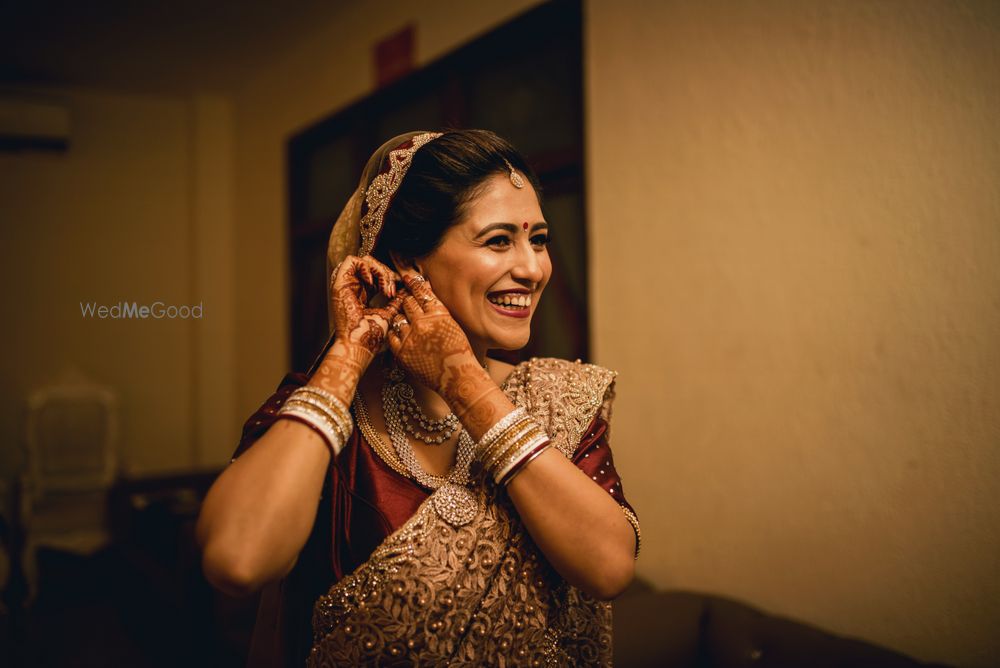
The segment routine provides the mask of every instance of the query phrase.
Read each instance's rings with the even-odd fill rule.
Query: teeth
[[[526,308],[531,306],[531,295],[518,295],[506,294],[508,295],[494,296],[487,297],[490,301],[501,306],[520,308]]]

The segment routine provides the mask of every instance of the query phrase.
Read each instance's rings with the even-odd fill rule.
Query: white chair
[[[29,397],[26,424],[26,460],[21,482],[21,520],[25,529],[24,570],[28,585],[28,602],[34,601],[38,586],[37,549],[44,547],[89,556],[106,546],[111,538],[107,524],[107,492],[118,475],[118,402],[115,393],[109,388],[90,381],[79,371],[71,368],[58,382],[32,392]]]

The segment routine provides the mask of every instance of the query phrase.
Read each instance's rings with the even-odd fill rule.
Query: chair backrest
[[[26,476],[35,497],[51,492],[67,492],[105,489],[114,482],[118,469],[117,437],[118,427],[118,403],[115,393],[109,388],[90,382],[77,372],[71,372],[64,381],[34,391],[28,398]]]

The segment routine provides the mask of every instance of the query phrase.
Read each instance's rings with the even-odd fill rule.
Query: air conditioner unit
[[[70,113],[67,106],[52,102],[0,96],[0,150],[7,151],[35,150],[64,151],[68,149],[70,134]]]

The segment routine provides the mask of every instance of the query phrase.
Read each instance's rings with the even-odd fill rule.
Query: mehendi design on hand
[[[505,411],[498,409],[494,397],[490,396],[477,401],[464,413],[458,416],[473,437],[478,439],[504,415],[514,409],[512,405]]]
[[[356,345],[369,353],[369,361],[382,347],[390,320],[398,311],[401,299],[396,293],[395,281],[397,274],[370,256],[360,258],[349,255],[339,266],[333,280],[331,293],[334,322],[338,340],[350,345]],[[368,291],[366,285],[373,289],[379,287],[386,296],[393,299],[383,308],[367,308]]]
[[[342,344],[335,343],[307,384],[316,386],[331,393],[346,404],[350,403],[359,380],[364,371],[364,367],[358,362]]]
[[[409,324],[393,325],[388,334],[390,348],[401,365],[421,383],[442,396],[470,431],[479,431],[480,425],[496,419],[497,409],[491,402],[479,402],[482,398],[494,392],[503,395],[496,384],[475,358],[465,333],[436,296],[426,280],[415,280],[412,275],[406,275],[405,282],[410,294],[404,297],[401,307]]]
[[[366,320],[363,324],[367,326],[359,336],[358,340],[362,347],[370,352],[374,355],[377,354],[385,338],[385,331],[378,326]]]
[[[410,334],[404,343],[405,351],[400,353],[405,356],[408,370],[427,386],[433,388],[438,388],[444,383],[445,361],[448,357],[457,356],[461,358],[464,352],[472,356],[468,341],[458,325],[448,316],[435,316],[427,319],[410,319]]]
[[[451,404],[453,402],[468,406],[482,391],[482,368],[473,362],[465,362],[452,365],[445,365],[441,375],[442,380],[441,393]]]
[[[349,405],[358,382],[372,360],[384,343],[389,323],[398,312],[403,298],[396,294],[395,281],[397,274],[370,256],[362,257],[348,256],[338,267],[332,280],[330,307],[334,318],[335,339],[326,356],[309,382],[330,392]],[[379,288],[391,300],[386,306],[379,308],[366,308],[369,289]]]

